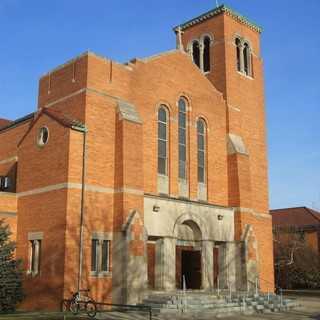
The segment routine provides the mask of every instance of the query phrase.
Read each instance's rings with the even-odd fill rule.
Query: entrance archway
[[[176,287],[179,289],[186,287],[186,289],[200,289],[202,285],[202,252],[201,248],[202,232],[198,224],[190,217],[184,217],[187,219],[180,220],[175,226],[175,235],[177,239],[176,252]]]

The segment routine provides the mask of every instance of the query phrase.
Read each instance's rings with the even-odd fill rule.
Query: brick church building
[[[213,290],[218,287],[244,291],[253,288],[258,277],[261,291],[273,290],[272,220],[269,214],[263,69],[260,47],[261,28],[227,7],[222,5],[175,28],[177,49],[142,59],[135,59],[123,65],[88,51],[40,77],[37,111],[15,121],[0,120],[0,214],[10,225],[17,243],[16,257],[23,259],[26,298],[21,307],[29,309],[58,309],[61,300],[79,288],[90,288],[93,297],[98,300],[122,303],[136,303],[150,290],[170,291],[181,289],[185,281],[187,289]]]

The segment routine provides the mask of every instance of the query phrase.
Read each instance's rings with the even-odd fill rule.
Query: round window
[[[39,146],[43,146],[48,143],[49,137],[49,131],[47,127],[44,127],[40,128],[38,136],[38,144]]]

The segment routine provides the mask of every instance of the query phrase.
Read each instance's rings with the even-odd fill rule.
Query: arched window
[[[198,41],[194,41],[192,44],[192,53],[193,61],[200,69],[200,48],[199,43]]]
[[[244,43],[243,51],[244,65],[244,72],[246,75],[250,75],[250,48],[248,44],[249,43]]]
[[[178,122],[178,137],[179,167],[178,172],[179,170],[179,178],[182,179],[186,180],[187,178],[186,170],[187,150],[187,142],[186,144],[187,136],[186,128],[187,124],[187,106],[186,102],[184,98],[180,98],[178,104],[179,111]]]
[[[158,173],[163,175],[167,175],[168,173],[168,113],[167,108],[163,105],[161,105],[158,111]]]
[[[205,36],[203,40],[203,71],[205,72],[209,72],[210,70],[210,50],[211,40],[209,36]]]
[[[204,120],[200,118],[197,122],[197,140],[198,160],[198,182],[201,183],[205,183],[206,179],[206,124]]]
[[[241,71],[241,42],[239,38],[236,38],[235,42],[236,48],[236,53],[237,65],[237,69],[240,73]]]

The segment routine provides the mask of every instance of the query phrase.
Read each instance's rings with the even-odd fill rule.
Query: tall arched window
[[[248,44],[249,43],[244,43],[243,50],[244,66],[244,72],[246,75],[250,75],[250,48]]]
[[[210,70],[210,50],[211,40],[209,36],[205,36],[203,40],[203,71],[205,72],[209,72]]]
[[[186,102],[184,98],[180,98],[178,104],[179,111],[178,122],[178,133],[179,165],[179,178],[182,179],[186,180],[187,178],[186,168],[187,152],[187,134],[186,130],[187,124],[187,106]]]
[[[201,183],[205,183],[206,179],[206,124],[204,120],[200,118],[197,122],[197,136],[198,164],[198,182]]]
[[[239,38],[236,38],[235,43],[236,47],[236,51],[237,65],[237,69],[240,73],[241,71],[241,42]]]
[[[199,43],[198,41],[194,41],[192,44],[192,53],[193,61],[200,69],[200,48]]]
[[[158,173],[163,175],[167,175],[168,173],[168,113],[167,108],[163,105],[161,105],[158,111]]]

